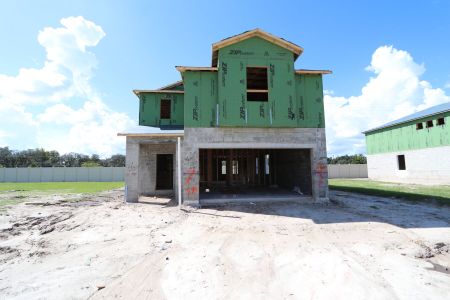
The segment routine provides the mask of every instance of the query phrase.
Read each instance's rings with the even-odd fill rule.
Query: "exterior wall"
[[[268,148],[291,149],[296,148],[311,149],[311,163],[312,193],[315,200],[328,197],[327,172],[326,142],[325,137],[325,130],[321,128],[316,129],[298,128],[279,128],[275,129],[261,128],[185,128],[184,136],[182,166],[183,202],[189,205],[199,205],[199,149],[204,148]]]
[[[368,175],[370,179],[389,182],[411,183],[420,184],[439,184],[450,185],[450,145],[443,147],[439,147],[423,149],[397,152],[367,155],[368,165]],[[398,170],[397,159],[397,155],[405,155],[406,170]]]
[[[367,164],[328,164],[328,178],[368,178],[368,173]]]
[[[175,164],[176,144],[172,143],[158,144],[140,144],[139,163],[139,191],[140,195],[155,195],[168,194],[172,193],[175,189],[167,190],[156,190],[156,182],[157,168],[156,164],[157,158],[157,154],[174,154],[173,160],[174,164],[172,165],[175,171]],[[176,177],[173,171],[173,182],[176,183]]]
[[[139,116],[139,125],[149,126],[164,127],[179,127],[184,125],[184,95],[179,93],[141,93],[139,97],[140,101]],[[171,119],[160,119],[160,103],[161,99],[167,99],[171,101]]]
[[[126,202],[137,202],[140,195],[152,195],[174,193],[176,194],[177,188],[177,179],[175,171],[177,167],[176,150],[176,139],[171,138],[165,139],[154,139],[142,137],[135,137],[127,136],[126,147],[126,163],[125,172],[126,194]],[[174,189],[170,190],[156,190],[156,154],[173,154],[173,170],[174,168],[173,177]]]
[[[368,155],[383,153],[412,150],[444,146],[450,146],[450,112],[446,112],[446,113],[435,115],[431,117],[421,119],[366,133],[366,142]],[[445,118],[445,125],[440,126],[436,125],[436,120],[443,117]],[[428,120],[433,120],[434,126],[430,128],[426,128],[425,122]],[[416,124],[421,122],[424,128],[420,130],[416,130]]]
[[[123,181],[125,168],[123,167],[41,167],[37,168],[0,168],[0,182],[102,182]]]
[[[185,98],[184,109],[184,118],[186,127],[212,127],[216,126],[217,96],[217,72],[191,72],[189,71],[184,73]]]

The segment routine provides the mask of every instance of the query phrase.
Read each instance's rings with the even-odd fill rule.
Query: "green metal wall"
[[[196,71],[186,71],[183,76],[185,88],[185,127],[205,127],[217,125],[217,106],[219,110],[218,123],[219,127],[298,127],[321,128],[325,126],[324,120],[322,75],[299,75],[294,72],[294,61],[292,52],[259,38],[254,37],[220,49],[218,56],[218,72]],[[265,102],[253,101],[247,101],[246,84],[246,66],[268,66],[268,75],[269,101]]]
[[[367,133],[366,136],[367,154],[374,154],[392,152],[411,150],[419,149],[442,146],[450,146],[450,113],[448,112],[442,114],[405,123]],[[441,117],[445,117],[445,125],[441,126],[436,126],[436,120]],[[434,126],[430,128],[426,128],[425,123],[428,120],[433,120]],[[424,128],[421,130],[416,130],[416,123],[420,122],[422,122]]]
[[[139,120],[139,125],[148,126],[158,127],[171,126],[184,126],[184,95],[179,93],[140,93],[139,97],[140,101]],[[171,119],[160,119],[160,99],[167,99],[171,100]]]

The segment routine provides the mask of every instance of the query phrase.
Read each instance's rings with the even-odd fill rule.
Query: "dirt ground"
[[[89,196],[59,195],[29,197],[23,202],[0,212],[0,298],[19,299],[256,299],[450,299],[450,208],[405,202],[388,198],[372,197],[332,191],[330,204],[294,203],[231,205],[213,208],[179,210],[176,206],[166,205],[168,199],[145,198],[146,203],[126,204],[122,202],[123,191],[112,191]],[[15,193],[6,193],[0,197],[14,197]]]

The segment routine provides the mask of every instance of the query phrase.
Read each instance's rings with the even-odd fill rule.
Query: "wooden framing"
[[[330,70],[315,70],[299,69],[300,70],[295,70],[295,73],[298,74],[332,74],[332,71]]]
[[[179,72],[194,71],[207,71],[214,72],[218,71],[218,68],[216,67],[198,67],[180,66],[176,66],[176,68]]]
[[[139,96],[140,93],[159,93],[168,94],[173,93],[180,94],[184,94],[184,91],[176,90],[133,90],[133,93],[138,96]]]
[[[182,137],[185,135],[182,133],[118,133],[117,136],[121,136],[138,137],[160,138],[169,138],[178,137]]]

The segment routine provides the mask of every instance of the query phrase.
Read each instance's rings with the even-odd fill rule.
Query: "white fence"
[[[367,178],[368,176],[367,164],[329,164],[328,167],[328,178]]]
[[[101,182],[124,181],[124,177],[125,167],[43,167],[41,168],[0,168],[0,182]]]

